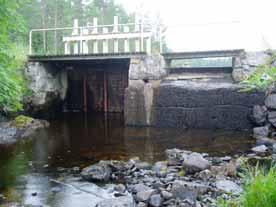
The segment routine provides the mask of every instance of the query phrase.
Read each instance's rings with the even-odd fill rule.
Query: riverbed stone
[[[253,135],[255,138],[262,137],[267,137],[269,134],[269,126],[260,126],[262,127],[257,127],[253,128]]]
[[[162,196],[161,198],[160,194],[154,194],[156,195],[152,195],[149,200],[149,202],[150,206],[154,207],[158,207],[162,206]]]
[[[276,154],[276,143],[274,144],[273,145],[273,153]]]
[[[83,169],[81,173],[82,178],[86,179],[84,180],[95,181],[107,181],[109,180],[111,176],[111,172],[112,172],[110,167],[105,163],[103,163],[99,162],[99,163],[89,166]]]
[[[276,126],[276,111],[270,111],[268,114],[268,120],[275,128]]]
[[[268,95],[265,100],[265,104],[268,108],[272,109],[276,109],[276,94],[270,94],[272,95]]]
[[[165,161],[160,161],[156,162],[153,166],[152,170],[157,174],[160,175],[165,175],[167,172],[167,162]]]
[[[190,199],[194,201],[195,201],[198,195],[201,195],[207,192],[209,188],[207,185],[193,182],[188,182],[180,180],[177,180],[173,182],[172,187],[172,191],[171,191],[174,197],[174,198],[183,199]]]
[[[152,165],[147,162],[138,162],[135,164],[136,168],[146,170],[150,170],[152,166],[150,166]]]
[[[228,180],[219,180],[217,181],[216,182],[216,186],[219,191],[223,193],[240,194],[242,192],[242,188],[238,185],[232,181]]]
[[[136,194],[136,200],[139,202],[146,202],[150,199],[151,195],[153,195],[155,192],[155,190],[151,189],[152,190],[141,191]]]
[[[260,146],[253,147],[251,150],[255,153],[259,155],[265,154],[267,152],[268,148],[264,145],[260,145]]]
[[[210,168],[210,162],[204,158],[203,157],[200,153],[192,153],[185,158],[183,162],[183,167],[185,171],[189,173],[193,173],[197,172]]]
[[[100,202],[95,206],[98,207],[136,207],[136,204],[132,196],[122,196],[120,197],[109,199],[104,200]]]
[[[138,193],[138,192],[151,190],[151,188],[141,183],[140,183],[133,185],[129,186],[130,191],[132,191],[134,193]]]
[[[164,190],[160,192],[162,193],[161,194],[164,199],[167,200],[171,199],[173,196],[173,194],[165,190]]]
[[[276,140],[265,137],[260,137],[262,138],[257,138],[256,143],[259,147],[259,145],[264,145],[270,148],[274,145],[272,144],[276,144]]]
[[[167,162],[168,160],[168,165],[174,166],[177,165],[181,165],[183,161],[186,157],[187,155],[191,153],[191,151],[187,151],[174,148],[175,149],[168,149],[165,151],[166,157]]]

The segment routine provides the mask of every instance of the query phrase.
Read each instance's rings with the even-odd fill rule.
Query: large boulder
[[[195,201],[198,195],[206,194],[209,189],[210,188],[206,185],[193,182],[189,182],[178,180],[177,180],[173,182],[172,187],[172,193],[174,198],[183,199],[189,199]]]
[[[100,202],[95,206],[98,207],[136,207],[136,204],[132,196],[124,196],[120,197],[109,199],[104,200]]]
[[[209,169],[211,165],[209,161],[204,158],[203,157],[200,153],[192,153],[186,157],[183,162],[183,166],[184,170],[188,173],[193,173],[201,171],[207,169]]]
[[[265,104],[268,108],[272,109],[276,109],[276,94],[272,94],[268,96],[267,96],[265,100]]]
[[[111,168],[106,164],[108,163],[103,162],[99,162],[99,163],[89,166],[83,169],[81,173],[82,178],[89,181],[107,181],[110,179],[111,175]]]

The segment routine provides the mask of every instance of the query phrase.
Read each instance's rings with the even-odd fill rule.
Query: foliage
[[[22,20],[20,15],[17,14],[18,9],[24,1],[19,2],[15,0],[0,0],[0,26],[1,30],[0,39],[0,111],[5,112],[16,111],[22,108],[21,102],[24,91],[24,82],[22,76],[18,70],[19,68],[23,66],[25,59],[23,47],[18,46],[13,42],[16,42],[18,34],[24,31],[24,24]]]
[[[275,86],[276,80],[276,67],[271,64],[276,60],[275,55],[272,55],[272,57],[268,59],[266,63],[258,67],[255,72],[250,75],[246,80],[241,83],[244,84],[245,88],[243,91],[262,90],[264,91]]]
[[[223,198],[219,198],[217,204],[220,207],[275,207],[276,199],[276,170],[274,166],[267,170],[265,167],[260,168],[258,164],[256,167],[249,167],[242,169],[245,171],[240,175],[242,175],[242,179],[244,183],[244,190],[243,194],[239,197],[235,199],[225,200]]]

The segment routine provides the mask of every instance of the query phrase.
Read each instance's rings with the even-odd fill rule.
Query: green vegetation
[[[272,63],[276,61],[276,55],[274,54],[268,59],[266,63],[258,67],[255,72],[248,77],[247,80],[246,80],[241,83],[245,85],[245,87],[244,91],[261,90],[265,91],[266,90],[275,86],[276,80],[276,67],[271,65],[273,64]]]
[[[242,175],[244,184],[244,191],[242,195],[236,199],[228,200],[227,201],[221,198],[218,201],[218,206],[221,207],[275,207],[276,201],[276,169],[273,167],[268,170],[264,168],[259,168],[258,165],[254,168],[247,168]]]
[[[18,9],[21,5],[15,0],[0,0],[0,26],[1,30],[0,39],[0,112],[7,112],[16,111],[22,109],[22,104],[21,102],[24,91],[24,82],[23,77],[18,69],[22,67],[24,63],[25,59],[24,51],[23,46],[19,46],[19,44],[16,44],[18,34],[22,32],[24,28],[23,23],[21,16],[17,14]]]

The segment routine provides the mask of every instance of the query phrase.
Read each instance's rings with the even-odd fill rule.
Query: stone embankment
[[[276,93],[271,93],[271,94],[267,96],[265,100],[264,105],[255,105],[253,109],[253,120],[256,126],[253,130],[253,135],[257,140],[257,144],[260,145],[265,145],[270,148],[272,148],[273,144],[276,144]]]
[[[114,198],[110,199],[105,199],[97,204],[98,207],[113,207],[117,206],[136,207],[151,207],[168,206],[172,207],[179,206],[192,207],[217,206],[216,202],[218,197],[226,199],[240,195],[242,192],[242,181],[238,173],[242,171],[242,165],[256,160],[262,161],[264,156],[271,155],[272,150],[265,149],[265,151],[259,150],[254,147],[251,154],[241,156],[227,157],[211,157],[207,154],[175,149],[166,150],[167,161],[158,161],[152,165],[137,158],[133,158],[126,162],[122,161],[101,161],[82,170],[81,175],[84,180],[95,182],[111,182],[115,183],[112,188]],[[276,153],[276,144],[273,152]],[[270,159],[270,156],[264,159]]]

